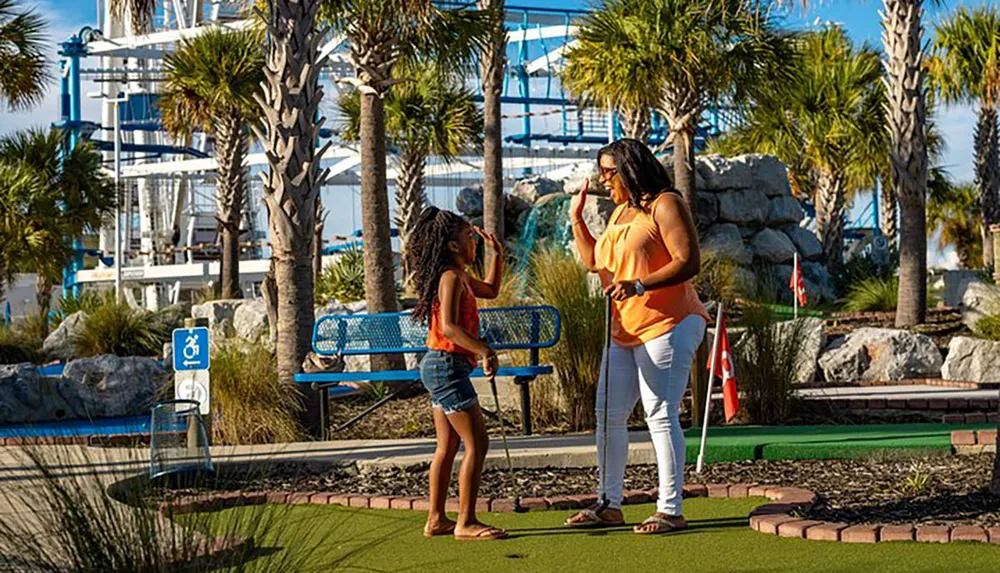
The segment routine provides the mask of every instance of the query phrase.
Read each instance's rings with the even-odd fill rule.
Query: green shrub
[[[561,343],[544,352],[544,360],[554,366],[557,392],[540,392],[540,407],[547,407],[551,412],[541,412],[543,419],[553,411],[560,411],[571,431],[594,429],[595,398],[604,344],[605,316],[605,300],[602,294],[593,290],[588,279],[588,271],[570,254],[563,249],[551,247],[536,252],[532,259],[533,293],[538,302],[551,305],[559,310],[562,322]]]
[[[786,422],[791,413],[795,396],[795,380],[800,364],[804,335],[804,321],[795,321],[781,325],[766,307],[751,305],[744,309],[743,323],[747,329],[733,348],[735,375],[741,395],[741,409],[750,424],[780,424]]]
[[[315,303],[322,305],[334,300],[344,303],[359,301],[365,299],[365,280],[363,256],[360,250],[352,248],[344,252],[340,258],[335,262],[323,269],[315,286]]]
[[[259,343],[248,344],[232,342],[216,348],[212,355],[212,402],[217,414],[212,426],[213,444],[249,444],[282,443],[300,441],[303,435],[298,423],[299,403],[295,389],[279,381],[275,358],[265,346]]]
[[[702,301],[722,301],[726,308],[734,308],[737,299],[743,297],[748,287],[741,278],[740,272],[741,268],[729,257],[711,252],[704,252],[701,259],[701,270],[696,280],[695,287]]]
[[[897,306],[899,282],[896,276],[885,278],[875,276],[857,281],[848,291],[844,299],[843,309],[848,312],[861,312],[894,311]]]
[[[43,340],[24,331],[22,323],[13,323],[10,328],[0,327],[0,364],[16,364],[26,362],[38,362],[41,358],[41,349]]]
[[[154,313],[132,308],[125,302],[113,302],[99,307],[92,313],[88,315],[80,332],[70,340],[77,357],[87,357],[105,354],[115,354],[119,356],[156,356],[160,354],[163,345],[170,333]]]
[[[894,249],[890,254],[886,264],[880,264],[869,254],[854,257],[840,265],[840,266],[833,278],[834,285],[838,293],[845,293],[850,291],[853,287],[870,278],[876,278],[887,281],[895,277],[899,266],[899,259],[898,254]]]
[[[96,291],[83,291],[80,295],[76,296],[71,294],[60,298],[58,304],[58,310],[53,313],[53,317],[51,323],[52,328],[56,328],[66,317],[80,311],[86,312],[88,314],[92,313],[102,306],[113,303],[115,299],[115,294],[111,291],[100,292]]]
[[[1000,314],[991,314],[980,319],[976,323],[974,331],[976,335],[987,340],[1000,341]]]

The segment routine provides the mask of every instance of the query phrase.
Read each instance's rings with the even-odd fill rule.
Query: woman
[[[656,513],[633,530],[641,534],[659,534],[687,527],[681,511],[685,442],[679,422],[679,405],[686,388],[695,352],[701,342],[709,318],[690,281],[699,272],[700,256],[692,214],[680,194],[672,188],[665,169],[645,145],[634,139],[622,139],[601,149],[598,155],[600,181],[617,205],[600,240],[595,240],[582,220],[588,181],[571,203],[572,231],[581,257],[591,271],[600,273],[605,292],[614,302],[609,380],[605,379],[603,365],[597,393],[597,442],[600,463],[601,483],[609,503],[601,512],[599,505],[580,512],[565,521],[568,527],[604,527],[624,524],[621,506],[628,449],[627,419],[640,396],[658,464],[659,490]],[[604,384],[609,384],[606,405]],[[603,427],[607,407],[607,428]]]

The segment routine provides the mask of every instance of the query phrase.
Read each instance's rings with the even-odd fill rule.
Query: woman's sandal
[[[433,530],[429,529],[425,526],[423,533],[424,537],[429,538],[440,536],[451,535],[454,533],[456,525],[455,523],[451,523],[443,527]]]
[[[652,515],[634,528],[634,533],[642,535],[655,535],[668,533],[672,531],[677,531],[686,529],[687,523],[683,517],[678,517],[671,519],[661,517],[657,515]],[[642,530],[646,526],[656,524],[656,528],[650,531]]]
[[[489,526],[487,526],[472,535],[459,535],[457,534],[453,537],[457,540],[500,540],[508,538],[508,534],[505,530]]]
[[[589,509],[583,509],[573,516],[569,518],[564,522],[564,526],[570,528],[578,528],[582,529],[589,528],[595,528],[614,527],[621,526],[625,523],[623,519],[617,520],[609,520],[602,518],[596,511]],[[573,518],[580,515],[585,519],[573,521]]]

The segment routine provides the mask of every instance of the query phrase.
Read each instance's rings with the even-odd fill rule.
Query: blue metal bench
[[[553,346],[559,341],[561,324],[558,311],[550,306],[528,306],[524,307],[480,309],[480,337],[496,351],[529,350],[529,364],[525,366],[505,367],[498,370],[497,377],[513,377],[521,392],[522,430],[525,435],[531,435],[530,398],[529,384],[539,376],[552,373],[552,366],[539,364],[539,350]],[[427,326],[413,320],[409,312],[366,315],[329,315],[321,317],[315,324],[312,345],[317,354],[331,356],[426,353]],[[325,436],[328,420],[328,399],[331,393],[345,393],[350,390],[337,385],[346,382],[371,382],[404,383],[420,380],[420,370],[396,370],[392,371],[327,373],[301,373],[294,376],[297,383],[310,385],[320,392],[320,412]],[[482,369],[477,368],[470,376],[484,377]]]

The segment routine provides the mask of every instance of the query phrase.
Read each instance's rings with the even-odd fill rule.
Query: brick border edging
[[[995,446],[997,439],[998,429],[991,429],[987,430],[956,430],[951,432],[950,441],[951,445],[956,448],[970,446]]]
[[[753,484],[732,483],[728,484],[690,484],[683,487],[684,497],[731,498],[764,497],[772,502],[757,507],[749,514],[749,526],[756,531],[782,537],[850,543],[871,543],[897,541],[912,541],[934,543],[965,541],[1000,544],[1000,527],[988,528],[968,525],[946,526],[911,524],[849,524],[805,519],[794,514],[806,514],[817,502],[816,493],[803,488]],[[239,506],[269,504],[301,504],[334,505],[355,508],[427,510],[428,498],[416,496],[378,496],[344,493],[316,492],[220,492],[197,496],[190,496],[158,504],[159,512],[174,515],[192,512],[215,511]],[[522,505],[530,511],[579,509],[597,502],[597,495],[570,495],[541,498],[522,498]],[[485,498],[477,501],[477,512],[513,512],[513,498]],[[648,503],[655,500],[656,490],[626,490],[623,501],[625,505]],[[445,510],[457,511],[457,500],[450,498]]]

